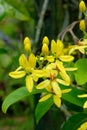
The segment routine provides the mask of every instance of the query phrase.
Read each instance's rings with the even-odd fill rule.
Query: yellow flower
[[[85,20],[81,20],[79,26],[79,27],[81,31],[85,31],[86,29],[86,25]]]
[[[81,45],[77,44],[79,45],[73,45],[69,52],[69,54],[72,54],[75,50],[79,50],[82,54],[85,54],[85,48],[87,48],[87,45]]]
[[[55,105],[59,108],[61,105],[61,98],[57,95],[53,94],[49,93],[51,94],[48,94],[42,97],[39,101],[40,102],[42,102],[50,98],[51,96],[53,99],[53,101]]]
[[[55,85],[53,85],[53,81],[57,82],[55,83],[58,84],[59,83],[65,85],[66,86],[70,85],[70,78],[66,72],[67,71],[73,71],[77,69],[78,68],[64,68],[63,63],[61,61],[58,60],[57,59],[55,63],[51,63],[49,64],[41,70],[34,70],[33,73],[34,76],[34,72],[37,77],[46,78],[46,79],[37,85],[37,89],[41,89],[45,88],[51,84],[52,88],[53,88],[53,90]],[[56,85],[57,86],[59,85]]]
[[[36,65],[36,56],[35,58],[34,54],[31,53],[29,57],[27,59],[24,54],[21,54],[20,59],[19,57],[19,61],[20,67],[19,67],[14,71],[9,73],[9,76],[16,79],[19,78],[21,78],[25,76],[26,74],[26,86],[29,92],[32,92],[34,82],[33,84],[33,80],[36,81],[39,79],[35,76],[34,77],[35,73],[33,76],[33,71]]]
[[[61,61],[68,62],[72,61],[74,58],[73,56],[69,55],[65,55],[63,49],[64,51],[64,46],[61,40],[57,40],[57,44],[53,39],[51,42],[51,50],[52,54],[54,54],[57,59],[58,57]]]
[[[55,94],[61,95],[60,89],[58,83],[62,84],[66,86],[70,85],[70,78],[67,74],[63,65],[62,62],[61,62],[57,60],[55,63],[52,63],[48,65],[47,66],[45,69],[41,70],[41,72],[40,74],[40,70],[36,70],[35,73],[35,74],[37,77],[41,77],[46,78],[45,80],[40,83],[35,87],[38,89],[40,89],[47,88],[50,84],[52,88],[53,89]],[[58,75],[62,76],[60,77],[62,78],[58,78]]]
[[[24,40],[24,47],[25,51],[30,53],[31,51],[31,43],[29,38],[27,36]]]
[[[86,6],[84,1],[82,0],[79,4],[79,9],[81,12],[85,12],[86,10]]]
[[[85,122],[80,126],[81,127],[76,130],[87,130],[87,122]]]
[[[55,93],[55,89],[54,91],[51,86],[49,86],[46,88],[48,92],[45,92],[43,96],[42,94],[41,100],[40,98],[39,102],[42,102],[50,98],[51,96],[53,99],[53,101],[56,106],[59,107],[61,106],[61,99],[62,93],[66,93],[71,91],[71,89],[67,89],[61,90],[59,87],[59,92],[57,93]],[[54,84],[56,85],[55,82]]]

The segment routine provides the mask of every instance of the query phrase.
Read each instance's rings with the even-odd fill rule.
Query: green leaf
[[[0,4],[0,20],[2,20],[5,16],[5,11],[3,5]]]
[[[84,92],[76,88],[74,88],[70,86],[66,86],[66,90],[67,89],[71,88],[72,90],[69,92],[62,95],[62,99],[63,99],[73,104],[78,106],[83,107],[84,102],[87,100],[87,98],[79,98],[78,95],[80,95],[84,93]],[[65,89],[65,86],[60,85],[61,89]]]
[[[23,20],[29,20],[29,16],[30,17],[28,12],[26,8],[25,7],[23,2],[19,2],[16,0],[5,0],[3,3],[5,10],[8,14],[9,15],[11,15],[18,19]]]
[[[85,31],[84,35],[84,39],[87,39],[87,33]]]
[[[75,71],[75,78],[78,85],[82,85],[86,83],[87,81],[87,59],[85,58],[81,59],[80,59],[75,63],[75,67],[79,68],[77,69],[79,70]]]
[[[45,116],[45,114],[49,109],[52,105],[53,104],[53,100],[52,97],[47,100],[42,102],[40,102],[38,103],[35,111],[36,122],[38,123],[39,121],[43,116],[44,114]]]
[[[87,121],[87,114],[85,113],[80,113],[76,114],[69,118],[64,124],[62,130],[77,130],[77,128],[79,128],[81,124]]]
[[[19,88],[14,91],[7,96],[2,105],[2,110],[5,114],[7,111],[7,110],[9,107],[10,106],[15,103],[28,96],[34,94],[41,93],[42,90],[40,90],[34,89],[34,91],[30,93],[28,91],[26,87],[23,87]]]
[[[7,54],[8,52],[6,49],[2,48],[0,48],[0,54]]]

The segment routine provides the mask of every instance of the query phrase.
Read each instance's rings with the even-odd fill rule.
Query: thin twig
[[[44,1],[40,15],[40,17],[37,24],[36,29],[37,27],[35,38],[35,44],[37,44],[39,40],[41,30],[43,23],[44,16],[47,9],[48,4],[49,0],[44,0]]]
[[[63,104],[61,107],[61,111],[65,113],[64,114],[67,116],[65,117],[70,117],[71,115],[71,114],[67,109],[65,105]]]
[[[75,26],[79,21],[74,21],[74,22],[67,26],[58,36],[58,38],[62,40],[63,41],[65,36],[67,32],[69,32],[73,38],[74,41],[77,42],[79,40],[77,36],[74,34],[73,29]]]

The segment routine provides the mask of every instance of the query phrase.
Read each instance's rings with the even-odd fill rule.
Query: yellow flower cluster
[[[84,123],[80,126],[81,127],[76,130],[87,130],[87,122]]]
[[[39,78],[40,78],[44,79],[39,83],[36,85],[36,89],[44,89],[46,90],[42,95],[41,99],[39,101],[41,102],[46,100],[50,98],[51,97],[53,98],[53,102],[55,103],[57,107],[60,107],[61,105],[61,101],[62,93],[66,93],[70,91],[71,91],[71,89],[67,89],[61,90],[60,85],[60,84],[65,85],[63,86],[69,86],[71,82],[69,75],[68,76],[67,71],[74,71],[78,68],[68,68],[64,67],[63,61],[64,62],[71,62],[74,58],[74,57],[68,54],[65,54],[64,49],[64,45],[61,40],[58,39],[56,43],[53,39],[51,42],[50,49],[49,48],[49,41],[48,37],[45,36],[43,39],[42,44],[42,49],[40,55],[35,56],[32,51],[31,48],[31,43],[29,38],[27,36],[24,40],[24,48],[27,53],[25,56],[25,54],[21,54],[19,58],[19,67],[14,71],[9,73],[9,76],[16,79],[21,78],[25,76],[26,84],[26,86],[29,92],[32,92],[33,90],[33,88],[37,82]]]

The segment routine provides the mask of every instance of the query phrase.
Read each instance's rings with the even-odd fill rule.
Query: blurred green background
[[[64,121],[66,117],[62,111],[55,108],[50,110],[49,111],[41,120],[38,125],[36,124],[35,119],[34,113],[35,107],[38,101],[38,95],[29,97],[11,106],[8,111],[7,114],[2,113],[1,107],[2,103],[6,96],[14,90],[20,87],[25,85],[24,79],[22,80],[20,79],[16,80],[9,77],[8,74],[10,71],[15,70],[18,66],[18,60],[19,56],[23,51],[23,41],[26,36],[28,36],[32,43],[34,53],[38,53],[40,49],[41,45],[41,41],[44,36],[48,36],[49,40],[54,39],[56,40],[58,38],[58,34],[70,24],[75,21],[79,20],[79,11],[78,7],[79,3],[79,0],[0,0],[0,130],[61,130],[61,125]],[[71,37],[68,33],[65,37],[65,42],[73,42]],[[75,34],[79,37],[80,37],[81,33],[81,31],[79,35],[78,30],[78,24],[74,29]]]

